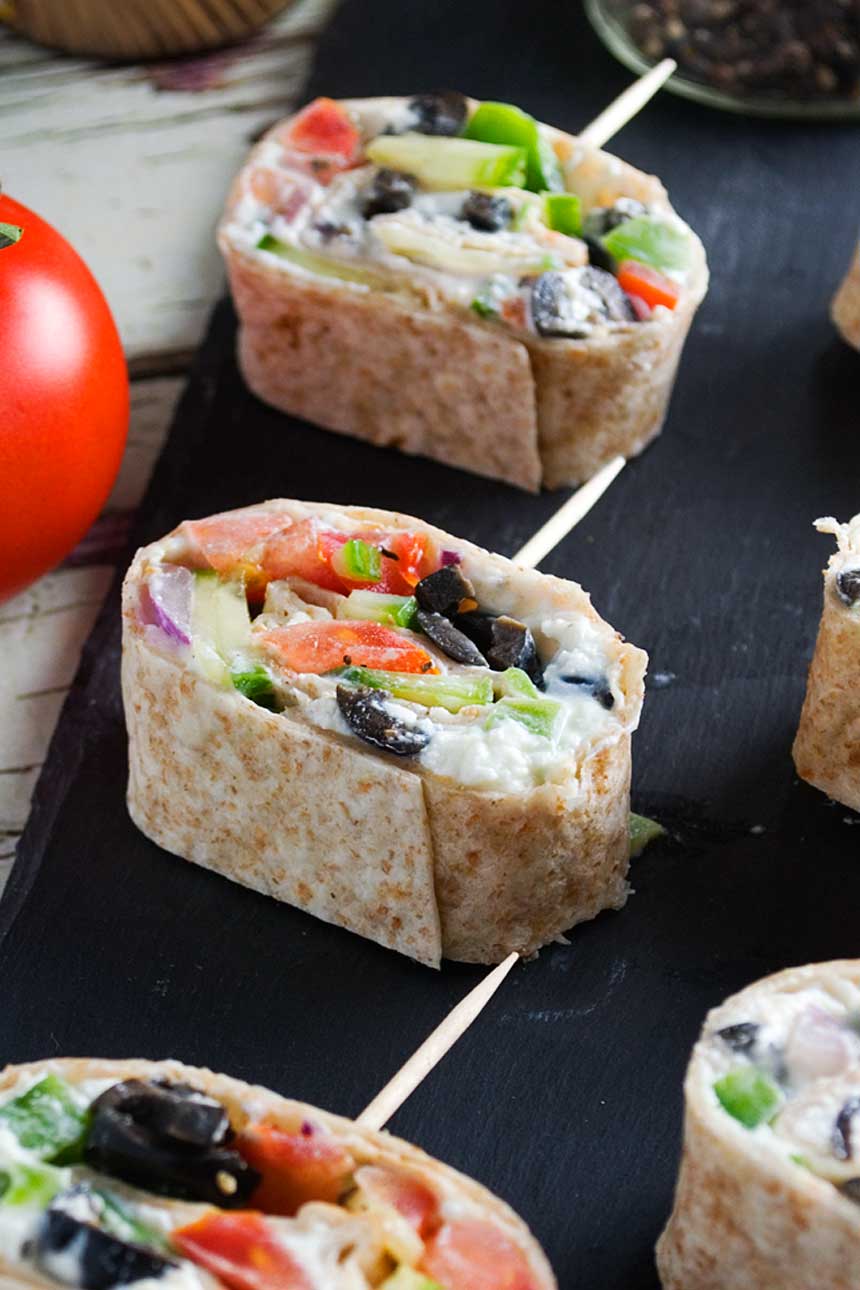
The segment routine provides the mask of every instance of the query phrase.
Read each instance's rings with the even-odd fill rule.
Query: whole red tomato
[[[59,562],[87,530],[105,501],[120,464],[128,428],[129,400],[127,371],[118,333],[104,296],[86,265],[60,234],[28,208],[0,194],[0,222],[24,229],[21,238],[9,245],[0,237],[0,542],[0,600],[7,598]]]

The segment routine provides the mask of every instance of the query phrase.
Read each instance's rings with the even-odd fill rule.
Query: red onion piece
[[[140,619],[145,625],[157,627],[171,640],[187,645],[191,644],[191,616],[193,577],[192,571],[180,565],[161,565],[154,569],[141,589],[140,602]]]
[[[454,565],[461,563],[462,557],[458,552],[450,550],[442,550],[441,555],[441,566],[444,567]]]

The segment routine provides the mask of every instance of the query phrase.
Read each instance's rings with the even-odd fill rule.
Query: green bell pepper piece
[[[465,706],[491,704],[493,699],[493,684],[490,676],[426,675],[379,670],[356,666],[343,669],[339,674],[345,683],[384,690],[394,697],[429,707],[442,707],[453,713],[458,711]]]
[[[666,832],[665,828],[656,821],[632,812],[629,817],[629,852],[631,859],[639,856],[650,843],[660,837],[664,836]]]
[[[0,1206],[24,1206],[45,1209],[57,1194],[67,1185],[69,1176],[67,1171],[46,1164],[35,1166],[13,1160],[0,1170]]]
[[[636,217],[620,224],[601,239],[603,245],[617,263],[630,260],[648,265],[660,271],[685,269],[689,265],[691,247],[688,236],[668,223],[647,217]]]
[[[753,1129],[760,1124],[771,1120],[781,1100],[780,1090],[770,1078],[754,1066],[747,1066],[732,1071],[714,1083],[713,1088],[720,1103],[725,1110],[748,1129]]]
[[[583,228],[581,197],[572,193],[545,193],[544,198],[544,213],[546,222],[549,228],[571,237],[581,237]]]
[[[282,711],[283,706],[280,702],[276,693],[272,679],[264,667],[259,665],[251,670],[245,671],[231,671],[231,679],[235,688],[247,698],[259,706],[276,713]]]
[[[89,1123],[89,1111],[80,1107],[69,1084],[51,1072],[20,1096],[0,1106],[0,1123],[5,1123],[17,1138],[22,1147],[35,1153],[40,1159],[57,1164],[69,1164],[82,1160],[84,1143]]]
[[[101,1203],[100,1224],[108,1232],[120,1240],[166,1252],[171,1248],[162,1233],[142,1222],[132,1214],[111,1194],[98,1189],[94,1192]]]
[[[495,705],[485,724],[485,728],[490,729],[504,719],[516,720],[532,733],[547,738],[551,737],[556,718],[562,706],[559,702],[546,698],[506,697],[499,700]]]
[[[527,162],[525,188],[535,192],[561,192],[565,188],[560,164],[549,140],[541,132],[538,122],[530,115],[514,105],[489,101],[481,103],[470,120],[464,132],[466,138],[488,143],[524,148]]]

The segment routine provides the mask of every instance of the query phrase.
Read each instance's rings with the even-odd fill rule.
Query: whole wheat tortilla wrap
[[[485,1188],[400,1139],[226,1075],[167,1061],[56,1058],[7,1068],[0,1075],[0,1172],[12,1181],[0,1198],[0,1283],[11,1286],[66,1284],[109,1290],[115,1284],[137,1284],[149,1290],[217,1290],[221,1285],[283,1290],[425,1290],[465,1290],[492,1275],[515,1290],[557,1290],[551,1267],[525,1223],[501,1200]]]
[[[523,568],[412,517],[379,510],[279,500],[184,525],[137,553],[124,582],[122,687],[129,739],[128,807],[137,826],[167,850],[435,967],[444,957],[483,963],[499,962],[513,950],[530,955],[575,924],[624,903],[627,893],[630,738],[640,716],[646,656],[604,623],[579,585]],[[385,618],[389,611],[402,615],[440,594],[453,579],[461,612],[418,614],[408,629]],[[335,572],[350,557],[377,560],[377,583],[355,585]],[[234,638],[213,645],[213,593],[239,618]],[[441,630],[470,655],[473,634],[490,657],[463,664],[425,633]],[[255,594],[259,611],[250,624],[245,599]],[[410,595],[385,594],[392,582]]]
[[[580,199],[585,233],[641,213],[683,246],[683,269],[670,269],[672,301],[654,306],[620,292],[599,242],[545,227],[541,197],[509,185],[497,190],[512,214],[508,228],[495,233],[479,208],[472,226],[459,215],[469,184],[451,184],[458,191],[438,194],[439,179],[427,193],[420,182],[414,210],[397,208],[398,195],[366,198],[375,173],[361,149],[373,144],[391,148],[390,134],[431,128],[415,118],[414,103],[435,97],[318,101],[297,116],[277,124],[252,151],[231,192],[218,234],[240,320],[239,361],[248,386],[266,403],[330,429],[532,489],[581,483],[617,453],[628,457],[641,451],[661,430],[686,334],[707,287],[707,266],[701,242],[674,212],[660,181],[550,126],[536,126],[552,156],[556,184]],[[350,159],[312,156],[307,114],[322,111],[345,113],[355,126],[355,155]],[[576,325],[542,324],[533,302],[560,275],[568,285]],[[462,101],[468,131],[481,104],[455,95]],[[451,256],[458,256],[454,272],[445,270]]]
[[[845,960],[789,969],[752,984],[709,1013],[686,1075],[684,1146],[673,1212],[657,1247],[657,1262],[664,1290],[842,1290],[853,1290],[860,1282],[860,1137],[852,1128],[860,1103],[860,1036],[856,1025],[860,1000],[860,960]]]
[[[858,245],[852,264],[832,303],[832,318],[844,339],[856,349],[860,349],[860,245]]]
[[[824,572],[823,607],[814,655],[809,670],[807,689],[792,753],[799,776],[850,808],[860,811],[860,516],[856,516],[845,525],[830,517],[815,522],[819,531],[835,535],[838,547]]]

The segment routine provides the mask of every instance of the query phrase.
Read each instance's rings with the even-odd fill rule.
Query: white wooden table
[[[133,378],[131,429],[121,472],[102,516],[69,561],[0,608],[0,873],[2,890],[45,753],[82,647],[114,572],[129,518],[139,501],[212,304],[223,291],[223,273],[212,234],[229,182],[254,136],[293,105],[309,69],[315,40],[335,0],[299,0],[254,40],[226,53],[168,64],[108,66],[50,53],[0,28],[0,173],[6,190],[56,225],[86,259],[107,294],[123,339]]]

